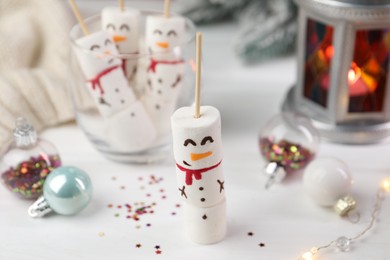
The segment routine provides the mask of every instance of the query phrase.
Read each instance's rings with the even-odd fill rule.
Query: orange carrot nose
[[[156,42],[156,45],[162,48],[166,48],[165,49],[169,47],[169,43],[167,42]]]
[[[207,152],[198,154],[194,153],[191,153],[191,160],[194,161],[200,160],[208,157],[212,155],[213,153],[210,151]]]
[[[126,41],[127,37],[120,35],[115,35],[114,34],[113,39],[115,43],[119,42]]]

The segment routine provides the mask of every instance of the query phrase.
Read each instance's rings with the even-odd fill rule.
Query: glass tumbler
[[[125,37],[119,32],[115,35],[114,30],[128,30],[125,25],[119,26],[105,22],[100,14],[84,19],[89,34],[85,35],[81,27],[77,24],[70,30],[70,40],[72,47],[70,62],[69,85],[76,114],[77,123],[94,146],[98,150],[106,157],[116,161],[128,163],[149,163],[162,160],[171,154],[170,144],[171,140],[170,116],[178,107],[191,105],[194,96],[195,60],[195,25],[188,19],[184,18],[184,29],[181,42],[175,41],[170,42],[171,46],[168,51],[167,42],[175,36],[176,32],[157,30],[151,32],[156,39],[156,45],[167,50],[163,52],[154,51],[145,40],[147,16],[163,17],[163,13],[155,11],[140,10],[137,28],[130,28],[138,32],[138,40],[128,43],[136,46],[136,51],[123,51]],[[160,39],[166,37],[165,41]],[[111,37],[106,36],[110,33]]]

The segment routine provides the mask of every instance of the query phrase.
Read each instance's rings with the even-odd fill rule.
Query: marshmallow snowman
[[[194,118],[194,107],[183,107],[175,111],[171,119],[174,157],[177,165],[176,169],[179,194],[186,203],[199,207],[210,207],[216,205],[225,198],[224,177],[221,165],[222,159],[221,124],[219,111],[215,108],[210,106],[201,106],[201,118]]]
[[[185,34],[185,18],[178,16],[172,16],[168,18],[161,16],[148,16],[146,19],[146,30],[145,41],[148,52],[160,60],[174,60],[178,58],[176,57],[181,57],[180,48],[176,48],[183,43],[183,39]]]
[[[121,67],[121,61],[118,57],[118,52],[116,48],[112,37],[107,32],[101,31],[96,32],[80,38],[76,40],[76,44],[82,48],[75,48],[75,52],[81,68],[87,80],[87,88],[94,98],[96,104],[100,112],[103,117],[108,117],[126,108],[137,100],[134,93],[128,84]]]
[[[156,131],[154,126],[144,107],[140,101],[136,101],[133,105],[110,118],[107,122],[106,136],[109,144],[120,151],[133,152],[140,151],[153,146],[156,136]]]
[[[216,205],[212,207],[203,208],[197,207],[193,205],[185,203],[183,206],[184,216],[184,220],[186,232],[188,236],[194,242],[200,244],[212,244],[221,241],[225,237],[226,233],[226,200],[224,199]]]
[[[112,36],[116,46],[118,49],[120,54],[138,54],[139,25],[140,11],[136,9],[128,8],[122,11],[119,7],[105,7],[102,11],[102,26],[103,30],[107,32]],[[137,71],[137,57],[132,58],[128,57],[123,60],[123,68],[128,79],[131,81],[135,80],[135,76]]]
[[[176,171],[177,175],[178,191],[184,202],[184,207],[185,225],[188,235],[192,241],[201,244],[210,244],[215,243],[223,239],[226,233],[226,202],[225,197],[224,178],[221,166],[222,158],[221,126],[220,113],[216,108],[209,106],[204,106],[200,107],[201,116],[197,118],[194,117],[194,107],[183,107],[175,111],[171,119],[173,142],[173,150],[177,168]]]

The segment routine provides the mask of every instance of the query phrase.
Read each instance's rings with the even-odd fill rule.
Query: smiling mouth
[[[183,163],[188,166],[192,166],[191,165],[187,163],[187,162],[183,160]]]

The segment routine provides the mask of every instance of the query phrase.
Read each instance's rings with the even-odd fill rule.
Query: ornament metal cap
[[[275,182],[279,182],[281,181],[285,178],[286,174],[285,167],[280,164],[276,162],[269,162],[265,167],[265,173],[268,177],[268,179],[266,185],[265,184],[265,189],[269,189]]]
[[[355,223],[359,222],[360,218],[360,213],[356,210],[357,206],[357,203],[355,199],[349,195],[339,199],[336,203],[334,207],[335,212],[342,217],[347,216],[349,220],[353,223]]]
[[[28,212],[29,215],[34,218],[41,217],[42,217],[52,211],[53,211],[49,205],[46,199],[42,196],[37,200],[29,207]]]
[[[22,117],[18,117],[16,120],[16,126],[14,130],[13,129],[13,134],[15,142],[18,147],[25,146],[29,146],[36,143],[37,139],[37,135],[35,130],[32,125],[30,125],[26,119],[26,118]]]

